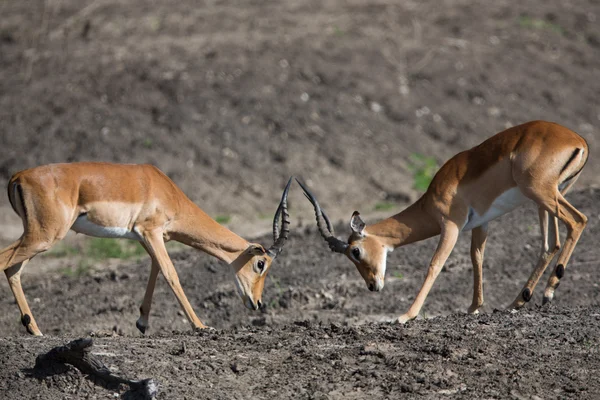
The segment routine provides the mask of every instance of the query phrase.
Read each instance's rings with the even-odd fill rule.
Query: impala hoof
[[[21,321],[23,325],[26,329],[29,334],[36,336],[43,336],[42,334],[37,327],[36,323],[31,323],[33,322],[31,318],[28,314],[24,314],[21,318]]]
[[[139,322],[141,321],[136,321],[136,327],[142,334],[146,334],[145,333],[148,327],[146,326]]]
[[[542,304],[544,305],[551,302],[553,300],[554,296],[554,289],[556,288],[548,287],[547,287],[544,293],[543,299],[543,303]]]
[[[545,294],[543,298],[543,300],[542,304],[545,305],[549,303],[553,300],[553,294],[551,295]]]
[[[411,320],[415,318],[413,317],[412,319],[411,317],[406,315],[403,315],[396,319],[396,323],[400,324],[402,325]]]
[[[199,333],[204,333],[217,331],[215,330],[217,329],[209,326],[203,326],[205,325],[197,327],[194,328],[194,332]]]

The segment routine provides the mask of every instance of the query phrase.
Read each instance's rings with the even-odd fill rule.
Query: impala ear
[[[264,255],[266,252],[263,246],[255,244],[251,244],[246,251],[249,254],[253,256]]]
[[[352,216],[350,223],[351,228],[354,234],[355,233],[363,236],[363,232],[366,225],[364,221],[360,218],[360,215],[358,211],[355,211]]]

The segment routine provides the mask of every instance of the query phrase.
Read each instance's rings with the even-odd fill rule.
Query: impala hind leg
[[[549,218],[548,212],[544,209],[540,207],[538,211],[542,241],[542,249],[536,266],[523,288],[509,308],[514,309],[520,308],[531,299],[534,289],[541,277],[560,249],[560,243],[557,218],[553,216]]]
[[[21,284],[20,276],[22,269],[31,258],[40,252],[47,250],[52,244],[38,244],[37,246],[29,245],[27,238],[23,238],[10,245],[0,252],[0,269],[4,271],[11,289],[20,311],[22,323],[30,334],[38,336],[43,335],[39,329],[27,302]]]
[[[192,324],[194,328],[199,329],[207,328],[196,315],[182,288],[176,271],[166,249],[162,235],[160,231],[143,232],[144,243],[154,263],[158,265],[160,270],[171,288],[177,299],[183,309],[188,321]],[[149,280],[149,285],[152,283]]]
[[[468,314],[477,314],[479,309],[484,303],[483,295],[482,266],[483,266],[484,252],[487,239],[488,227],[487,223],[472,230],[471,252],[471,258],[473,266],[473,277],[474,281],[473,298],[472,303],[468,310]]]
[[[544,292],[543,304],[550,302],[553,298],[555,289],[559,286],[560,280],[564,275],[568,262],[581,235],[587,223],[587,217],[579,211],[573,206],[559,192],[557,200],[556,216],[567,225],[567,234],[563,249],[558,258],[555,269],[550,276]]]
[[[20,276],[22,269],[29,260],[25,260],[10,267],[4,271],[15,299],[19,308],[21,315],[21,321],[28,333],[37,336],[42,336],[42,334],[38,327],[36,322],[26,300],[21,284]]]

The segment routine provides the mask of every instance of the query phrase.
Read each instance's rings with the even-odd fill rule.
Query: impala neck
[[[365,228],[368,234],[377,236],[383,240],[386,245],[394,248],[429,238],[438,235],[441,230],[438,223],[427,213],[423,209],[423,203],[421,198],[419,200],[400,213],[374,224],[369,225]]]
[[[251,244],[244,239],[215,221],[192,202],[190,200],[188,204],[183,207],[177,218],[173,221],[169,230],[170,238],[177,241],[205,252],[231,265]]]

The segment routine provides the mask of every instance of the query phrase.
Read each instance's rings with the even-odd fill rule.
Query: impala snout
[[[262,308],[262,304],[261,300],[253,301],[251,298],[247,297],[246,298],[244,301],[244,304],[248,309],[256,311]]]
[[[367,283],[368,289],[371,291],[378,292],[382,290],[384,286],[384,280],[381,278],[376,278]]]
[[[260,299],[255,301],[252,295],[250,294],[251,295],[246,294],[241,286],[237,280],[236,279],[236,283],[238,283],[237,288],[237,293],[240,298],[242,301],[245,307],[251,310],[257,310],[261,308],[262,306],[262,302]]]

